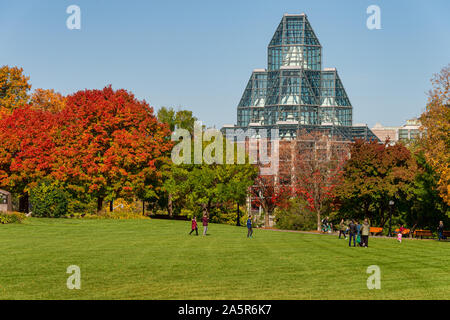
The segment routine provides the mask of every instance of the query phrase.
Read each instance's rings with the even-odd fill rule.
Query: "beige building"
[[[407,120],[406,124],[399,128],[398,133],[398,139],[401,141],[407,141],[414,140],[420,137],[421,137],[422,134],[420,130],[421,123],[420,122],[417,118],[412,118],[414,119]]]
[[[395,142],[398,141],[398,131],[400,127],[386,127],[382,126],[379,122],[372,129],[371,127],[372,132],[379,138],[381,142],[385,142],[388,138],[391,142]]]
[[[388,138],[393,143],[400,141],[407,141],[414,140],[421,136],[420,128],[421,124],[417,118],[412,118],[414,119],[407,120],[403,126],[395,127],[386,127],[378,123],[371,129],[374,134],[379,138],[381,142],[385,142]]]

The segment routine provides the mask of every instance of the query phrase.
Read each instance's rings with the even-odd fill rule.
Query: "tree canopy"
[[[450,206],[450,64],[442,69],[440,73],[435,75],[432,80],[432,88],[429,93],[428,103],[425,111],[420,118],[425,134],[421,142],[426,159],[439,175],[439,188],[440,194],[446,203]]]
[[[24,105],[28,103],[29,99],[28,91],[32,88],[28,81],[31,79],[23,74],[23,69],[16,67],[2,66],[0,69],[0,114],[9,114],[15,109]]]

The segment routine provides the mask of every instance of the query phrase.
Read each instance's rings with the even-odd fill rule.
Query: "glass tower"
[[[289,139],[296,136],[298,130],[320,130],[327,133],[331,136],[339,136],[343,140],[366,139],[378,139],[366,126],[352,126],[352,106],[336,69],[332,68],[322,69],[322,47],[307,18],[306,14],[285,14],[282,19],[268,46],[268,64],[267,69],[257,69],[253,71],[237,108],[237,128],[267,129],[278,128],[280,137]]]

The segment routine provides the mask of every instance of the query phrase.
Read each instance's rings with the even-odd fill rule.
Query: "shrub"
[[[31,190],[30,195],[30,201],[32,209],[33,216],[42,217],[59,217],[63,216],[67,213],[68,209],[68,193],[61,187],[55,182],[43,181]]]
[[[232,204],[234,205],[226,206],[213,210],[210,214],[211,222],[232,225],[236,225],[238,216],[237,209],[237,204]],[[247,214],[247,210],[246,206],[239,206],[239,221],[241,226],[245,226],[248,217]]]
[[[89,199],[81,199],[76,197],[70,196],[68,198],[67,214],[71,215],[94,214],[96,213],[97,209],[97,205],[96,201],[93,201]]]
[[[180,216],[185,216],[189,218],[187,219],[192,219],[195,214],[195,212],[189,209],[183,208],[182,210],[181,208]]]
[[[145,216],[144,216],[140,213],[139,213],[132,211],[126,211],[123,210],[119,211],[115,211],[111,212],[107,211],[102,211],[102,212],[98,214],[82,213],[76,213],[68,214],[65,216],[66,218],[85,219],[114,219],[118,220],[139,219],[149,219],[149,217]]]
[[[23,222],[26,218],[26,215],[22,213],[18,212],[0,212],[0,224],[19,223]]]
[[[138,213],[134,211],[130,210],[131,211],[125,210],[121,210],[119,211],[107,212],[103,212],[100,214],[96,215],[97,217],[107,219],[118,219],[122,220],[131,219],[150,219],[146,216],[142,215],[142,213]]]
[[[301,230],[305,231],[310,230],[315,230],[317,227],[316,217],[315,214],[306,208],[306,203],[305,203],[299,199],[290,199],[288,203],[288,207],[286,209],[276,208],[275,213],[276,227],[280,229],[293,230]]]

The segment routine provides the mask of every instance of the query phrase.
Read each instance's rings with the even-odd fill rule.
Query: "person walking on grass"
[[[349,225],[349,247],[351,247],[352,237],[353,239],[353,246],[356,247],[356,236],[357,232],[356,225],[352,219]]]
[[[341,219],[341,221],[339,225],[340,229],[339,227],[339,239],[340,239],[342,234],[343,234],[345,239],[347,239],[346,231],[347,227],[344,222],[344,219]]]
[[[445,239],[445,237],[443,235],[444,230],[444,226],[443,221],[440,221],[438,227],[437,226],[438,234],[438,240],[440,241],[441,239]]]
[[[365,218],[363,223],[361,227],[361,234],[362,242],[362,246],[367,248],[368,246],[368,241],[370,230],[370,225],[367,218]]]
[[[208,218],[206,214],[207,213],[205,213],[202,218],[203,230],[203,236],[206,236],[207,231],[208,227]]]
[[[247,222],[248,233],[247,234],[247,238],[250,238],[248,237],[252,238],[253,231],[252,227],[252,223],[251,216],[249,216]]]
[[[194,216],[191,222],[191,232],[189,234],[190,236],[195,229],[196,232],[197,237],[198,235],[198,229],[197,224],[196,217]]]

